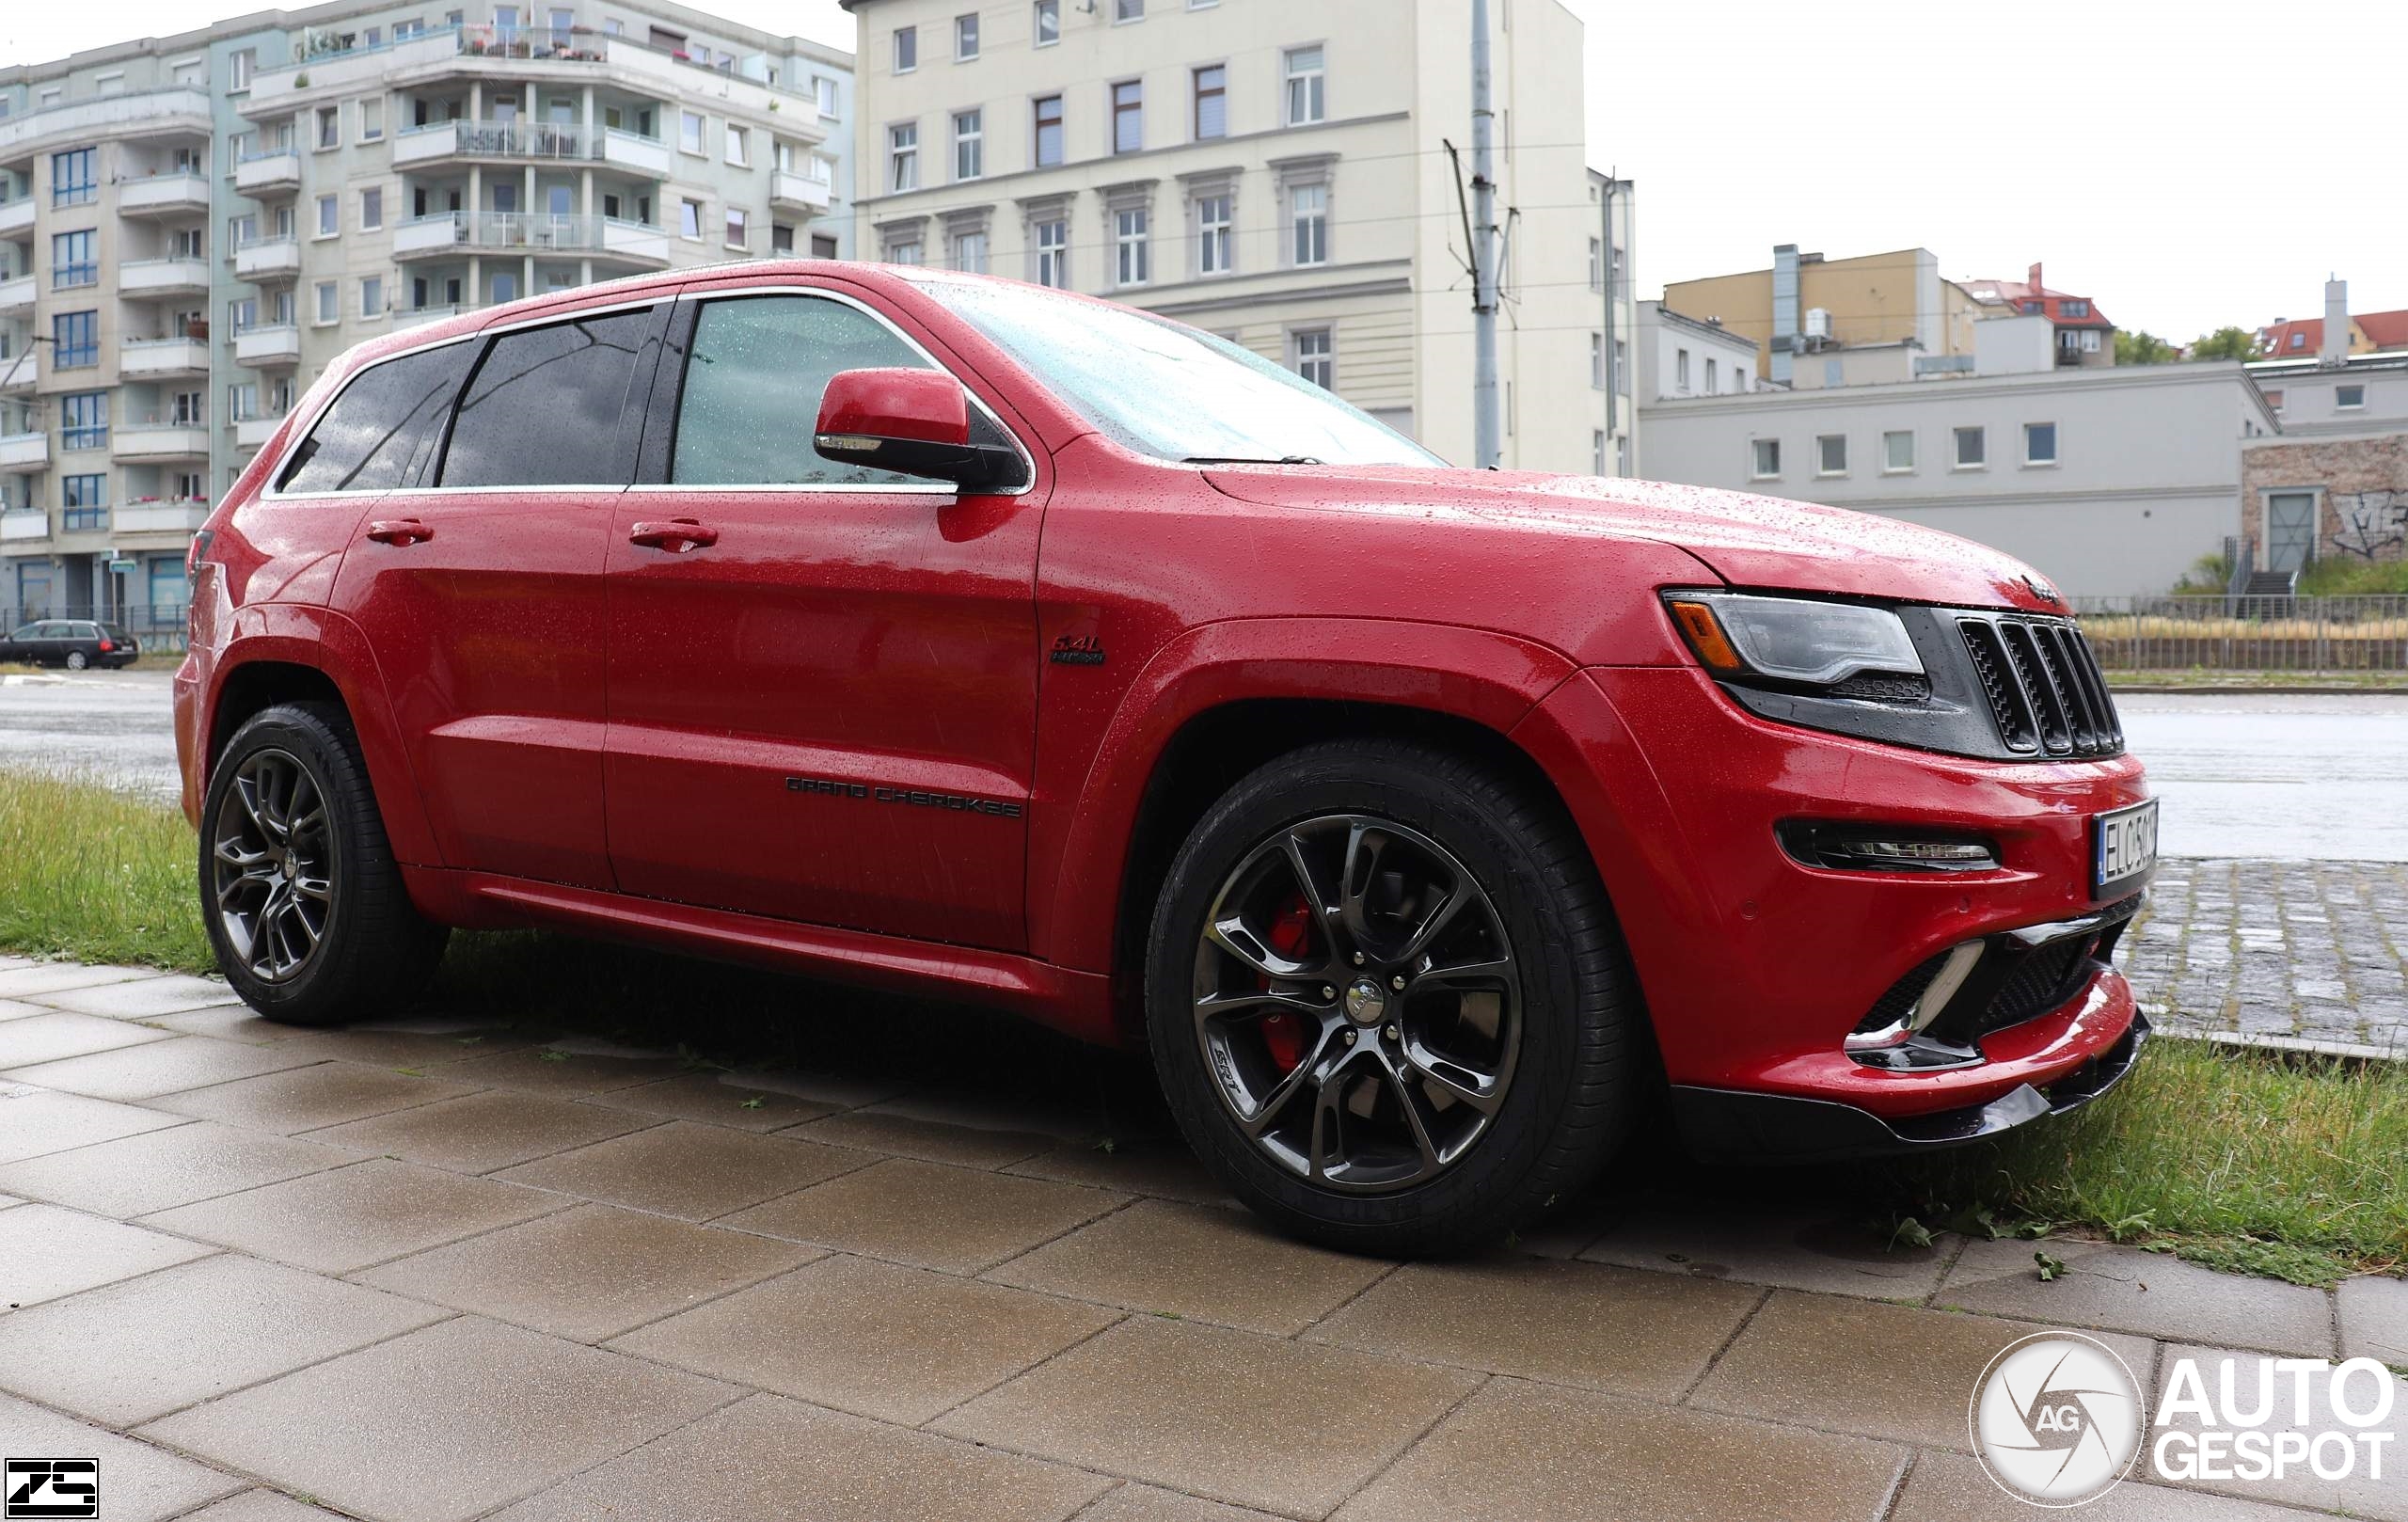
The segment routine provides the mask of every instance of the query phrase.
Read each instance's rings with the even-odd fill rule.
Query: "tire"
[[[87,669],[89,663],[88,658],[80,651],[71,651],[66,656],[64,664],[67,669],[73,671],[81,671]]]
[[[422,918],[406,896],[347,717],[335,704],[305,703],[269,707],[242,724],[215,763],[203,803],[198,874],[202,916],[220,967],[242,1000],[266,1019],[301,1025],[333,1024],[390,1010],[421,992],[438,963],[450,931]]]
[[[1639,999],[1618,927],[1583,840],[1553,796],[1474,758],[1421,742],[1385,739],[1315,744],[1275,760],[1244,779],[1204,815],[1173,862],[1156,905],[1147,957],[1147,1032],[1168,1105],[1200,1160],[1236,1197],[1285,1231],[1329,1247],[1387,1257],[1440,1256],[1485,1246],[1585,1186],[1607,1164],[1629,1126],[1644,1059]],[[1280,902],[1282,860],[1292,881],[1323,884]]]

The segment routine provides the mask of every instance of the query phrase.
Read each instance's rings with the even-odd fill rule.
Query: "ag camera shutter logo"
[[[2120,1356],[2102,1343],[2079,1334],[2052,1332],[2021,1338],[1996,1356],[1977,1382],[1968,1415],[1973,1447],[1989,1477],[2011,1495],[2035,1506],[2067,1509],[2096,1499],[2127,1475],[2139,1452],[2146,1424],[2139,1385]]]

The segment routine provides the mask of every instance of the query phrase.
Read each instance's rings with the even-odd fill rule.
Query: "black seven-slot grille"
[[[2020,616],[1959,615],[1958,627],[2005,746],[2013,752],[2057,756],[2100,756],[2119,753],[2124,743],[2119,721],[2092,650],[2078,626],[2068,621]]]

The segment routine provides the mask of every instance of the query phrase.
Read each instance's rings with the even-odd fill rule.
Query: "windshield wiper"
[[[1232,456],[1186,456],[1181,463],[1199,465],[1242,464],[1257,464],[1318,466],[1326,463],[1317,458],[1304,455],[1288,455],[1273,458]]]

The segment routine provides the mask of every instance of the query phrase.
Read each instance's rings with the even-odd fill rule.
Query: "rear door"
[[[624,892],[782,918],[1010,950],[1024,945],[1024,864],[1038,669],[1034,588],[1042,489],[963,497],[952,485],[828,461],[812,447],[821,396],[834,373],[867,367],[943,368],[893,317],[838,292],[689,293],[670,334],[647,430],[643,480],[622,499],[610,539],[610,739],[606,785],[612,860]],[[974,405],[974,428],[1009,442],[998,420]]]
[[[389,491],[360,520],[340,573],[333,606],[357,622],[375,651],[438,846],[450,866],[599,889],[611,886],[602,817],[604,548],[614,501],[629,481],[637,430],[665,309],[645,303],[605,307],[488,332],[470,341],[455,363],[458,401],[420,484]]]

